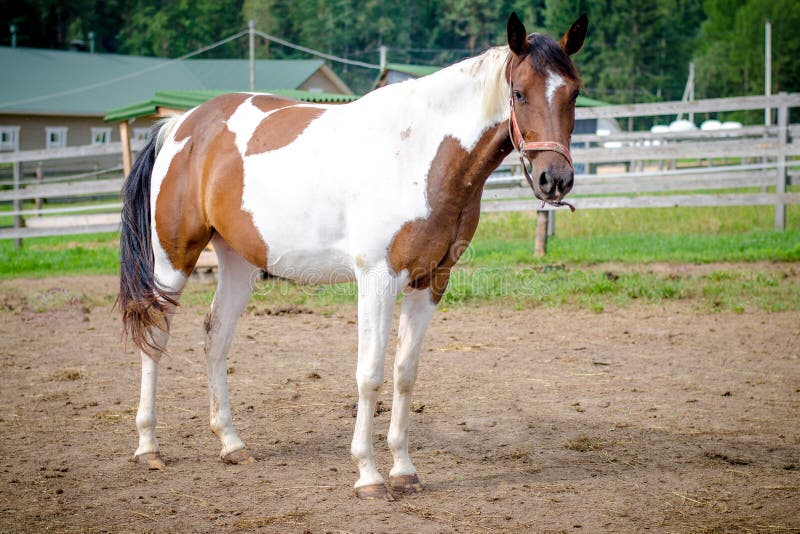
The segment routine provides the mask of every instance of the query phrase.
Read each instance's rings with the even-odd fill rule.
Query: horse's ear
[[[527,38],[527,32],[522,22],[514,11],[512,12],[509,18],[507,25],[508,44],[512,52],[518,56],[523,55],[528,52],[530,45]]]
[[[568,55],[572,55],[578,52],[581,48],[584,42],[588,28],[588,17],[584,12],[572,25],[562,38],[559,43],[561,47]]]

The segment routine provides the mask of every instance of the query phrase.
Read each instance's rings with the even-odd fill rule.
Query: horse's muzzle
[[[570,168],[557,168],[551,166],[539,174],[538,178],[534,182],[534,188],[538,190],[539,196],[542,200],[558,202],[564,198],[572,189],[574,181],[574,171]]]

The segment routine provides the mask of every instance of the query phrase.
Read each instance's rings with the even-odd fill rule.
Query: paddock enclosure
[[[569,306],[522,309],[497,304],[461,305],[437,311],[425,342],[411,420],[411,445],[426,491],[390,503],[353,499],[351,484],[357,469],[348,460],[356,390],[354,381],[356,341],[354,304],[315,308],[271,307],[255,300],[241,319],[229,361],[234,417],[257,462],[249,466],[223,465],[217,456],[216,438],[209,432],[205,366],[200,332],[207,305],[187,295],[174,324],[169,356],[161,361],[159,434],[167,464],[165,471],[144,471],[128,461],[137,437],[134,420],[138,392],[139,356],[119,343],[119,315],[110,312],[116,289],[116,277],[85,277],[0,281],[0,359],[4,372],[0,394],[0,528],[3,532],[144,531],[375,532],[631,532],[797,531],[800,527],[800,326],[796,312],[707,313],[684,301],[609,309],[599,314]],[[391,406],[391,353],[376,421],[378,467],[385,472],[392,462],[385,440]],[[766,265],[798,283],[800,276],[794,264]]]

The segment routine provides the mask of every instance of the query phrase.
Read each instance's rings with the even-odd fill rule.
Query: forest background
[[[10,25],[16,25],[17,46],[64,49],[87,39],[94,31],[96,51],[102,52],[166,57],[177,57],[242,30],[252,18],[259,30],[320,51],[370,63],[378,63],[380,45],[387,45],[389,62],[431,65],[445,65],[504,42],[507,14],[516,10],[529,30],[560,36],[583,11],[590,17],[589,36],[578,60],[588,96],[612,103],[646,102],[681,99],[691,60],[696,63],[695,98],[762,94],[764,90],[764,22],[772,21],[773,91],[800,91],[800,3],[793,0],[539,0],[123,0],[1,0],[0,9],[5,23],[0,24],[0,45],[10,44]],[[377,74],[374,70],[334,63],[330,64],[357,93],[368,91]],[[303,53],[258,39],[257,58],[310,58]],[[247,38],[238,39],[198,57],[246,58]]]

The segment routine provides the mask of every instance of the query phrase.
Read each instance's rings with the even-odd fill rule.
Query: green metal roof
[[[154,115],[159,107],[187,110],[199,105],[213,98],[233,91],[157,91],[153,98],[146,101],[121,107],[108,112],[104,118],[105,122],[119,122],[136,118]],[[347,95],[315,92],[293,89],[281,89],[266,92],[273,94],[307,102],[334,103],[350,102],[357,99],[359,95]]]
[[[387,64],[384,70],[391,70],[408,74],[418,77],[426,76],[435,72],[443,68],[439,66],[407,64],[388,63]]]
[[[362,95],[330,93],[308,91],[297,89],[276,89],[265,92],[307,102],[326,103],[342,103],[351,102],[358,99]]]
[[[150,99],[156,91],[240,91],[249,89],[249,61],[236,59],[193,59],[178,61],[160,58],[39,49],[0,47],[0,72],[6,73],[0,88],[0,113],[103,116],[107,111]],[[258,90],[297,88],[325,64],[322,60],[256,60],[256,85]]]
[[[576,107],[597,107],[610,105],[606,102],[605,102],[587,97],[582,95],[579,95],[576,101]]]

